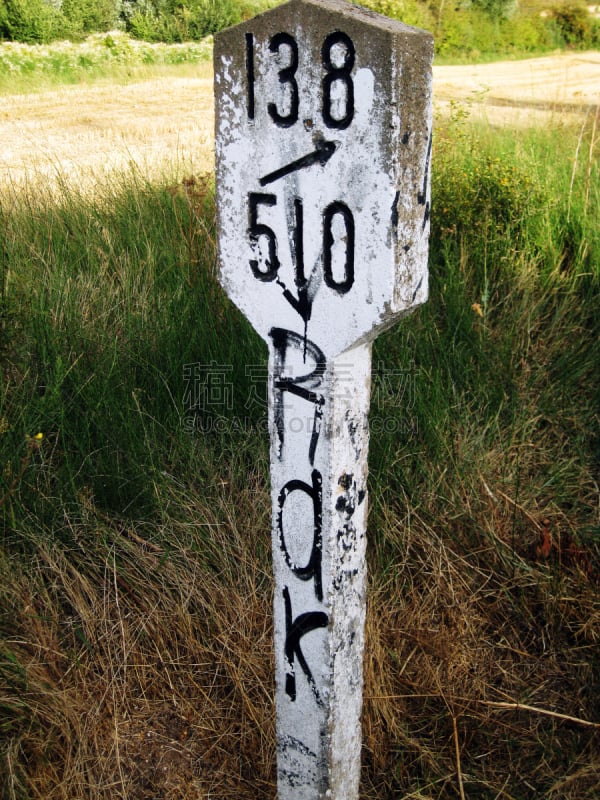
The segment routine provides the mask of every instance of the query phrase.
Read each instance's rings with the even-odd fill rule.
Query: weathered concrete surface
[[[269,345],[269,410],[271,461],[278,778],[279,800],[354,800],[358,799],[366,572],[367,463],[371,344],[377,333],[426,299],[431,137],[431,36],[338,0],[295,0],[215,37],[216,143],[220,283]]]
[[[333,360],[327,360],[312,342],[305,362],[303,354],[304,341],[297,333],[276,331],[270,357],[271,476],[273,500],[273,566],[275,578],[274,618],[278,731],[278,780],[280,800],[310,800],[327,797],[350,800],[357,797],[360,764],[362,685],[366,577],[365,558],[366,541],[368,418],[371,367],[370,345],[362,345]],[[294,389],[307,390],[305,396],[294,394]]]

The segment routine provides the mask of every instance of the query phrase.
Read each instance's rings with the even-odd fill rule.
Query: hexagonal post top
[[[431,35],[339,0],[294,0],[218,35],[215,41],[216,145],[218,208],[219,276],[224,289],[266,341],[271,327],[294,328],[299,318],[309,337],[324,343],[326,354],[334,356],[358,343],[372,340],[379,331],[427,298],[427,248],[429,225],[429,174],[431,147],[431,66],[433,47]]]

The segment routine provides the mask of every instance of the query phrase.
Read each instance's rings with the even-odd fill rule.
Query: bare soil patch
[[[38,180],[54,182],[58,179],[84,185],[104,180],[114,170],[126,171],[132,166],[148,177],[210,171],[213,167],[214,118],[211,68],[208,64],[199,68],[198,77],[156,79],[123,86],[103,85],[66,87],[57,91],[3,97],[0,118],[0,183],[17,187]],[[434,67],[434,89],[437,108],[443,113],[453,100],[467,103],[475,114],[495,124],[546,124],[558,122],[600,105],[600,52],[561,54],[528,60],[480,65]]]
[[[451,101],[468,102],[477,116],[487,119],[490,123],[515,125],[562,124],[600,105],[600,51],[580,53],[564,53],[527,60],[499,62],[479,65],[434,67],[434,88],[437,105],[442,110],[448,107]]]
[[[213,121],[212,76],[207,66],[197,78],[161,78],[123,86],[109,85],[65,87],[59,90],[33,94],[4,96],[0,113],[0,181],[17,187],[35,180],[62,181],[85,184],[101,181],[114,171],[128,171],[132,166],[148,177],[157,177],[163,174],[210,171],[213,166]]]

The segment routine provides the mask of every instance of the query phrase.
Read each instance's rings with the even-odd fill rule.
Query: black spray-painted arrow
[[[260,185],[265,186],[297,170],[319,163],[324,166],[331,157],[337,148],[337,143],[323,140],[318,142],[316,150],[268,174],[260,179]]]

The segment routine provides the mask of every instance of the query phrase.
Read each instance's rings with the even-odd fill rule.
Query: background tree
[[[12,41],[18,41],[32,44],[49,42],[57,38],[62,31],[69,28],[68,24],[61,12],[54,6],[43,0],[0,0],[0,38]]]
[[[472,0],[473,7],[481,10],[488,14],[493,19],[506,19],[512,16],[516,11],[518,7],[517,0]]]
[[[600,27],[591,17],[584,2],[570,3],[554,10],[553,18],[566,45],[570,47],[594,47],[600,43]]]
[[[189,40],[199,40],[224,28],[242,21],[244,16],[242,4],[233,0],[142,0],[134,3],[130,1],[124,8],[126,30],[136,37],[152,41],[179,42]]]
[[[63,0],[61,9],[64,16],[71,24],[73,30],[83,33],[87,33],[110,30],[117,26],[119,19],[119,0]]]

